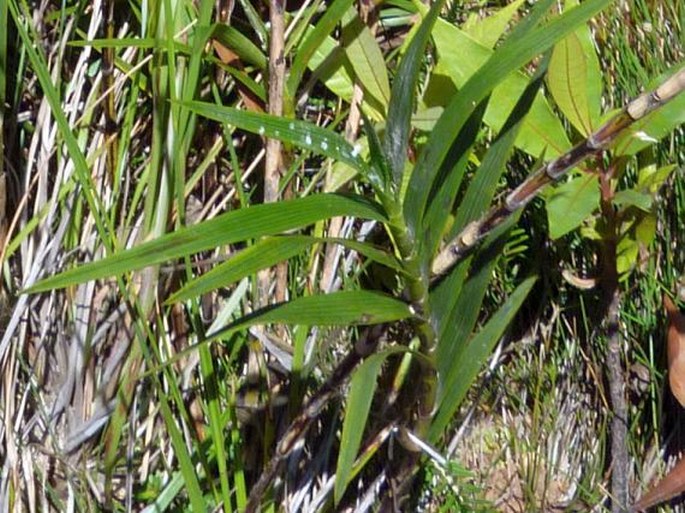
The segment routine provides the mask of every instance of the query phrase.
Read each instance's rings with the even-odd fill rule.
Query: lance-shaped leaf
[[[413,316],[409,305],[393,297],[370,291],[360,290],[356,291],[346,291],[302,297],[286,302],[266,307],[237,320],[216,333],[208,334],[211,339],[226,333],[243,329],[251,326],[277,323],[291,325],[328,326],[370,325],[401,320]]]
[[[390,96],[390,87],[386,64],[380,48],[370,29],[363,23],[352,8],[343,19],[344,23],[342,36],[345,43],[345,52],[358,83],[365,89],[365,102],[373,103],[377,110],[384,112],[387,107]]]
[[[444,381],[442,389],[444,393],[440,400],[438,413],[429,430],[429,440],[436,440],[442,433],[461,403],[473,381],[477,376],[493,349],[525,299],[536,281],[537,277],[530,277],[520,284],[497,312],[473,338],[461,346]]]
[[[77,283],[117,275],[202,251],[224,245],[300,228],[320,220],[338,216],[348,216],[379,220],[385,219],[380,206],[363,198],[333,194],[321,194],[313,196],[270,204],[258,205],[229,212],[218,217],[177,231],[101,260],[78,267],[41,281],[24,292],[30,293],[65,287]]]
[[[547,82],[551,93],[560,110],[577,130],[584,136],[588,136],[599,126],[601,110],[602,76],[598,59],[589,27],[584,25],[559,42],[554,48],[549,68]]]
[[[377,383],[377,378],[384,362],[391,355],[406,351],[406,348],[397,347],[388,349],[368,357],[353,374],[350,384],[350,390],[347,395],[345,416],[344,420],[337,465],[334,493],[335,505],[339,503],[349,483],[355,460],[358,454]]]
[[[389,162],[395,185],[399,190],[406,160],[411,118],[414,109],[417,83],[421,64],[424,59],[424,52],[434,24],[445,1],[440,0],[435,2],[424,18],[409,44],[400,64],[393,84],[384,141],[384,152]]]
[[[322,43],[333,30],[340,21],[345,13],[353,4],[353,0],[334,0],[325,10],[324,14],[318,21],[315,27],[309,32],[294,54],[295,58],[291,67],[286,85],[288,95],[294,99],[303,74],[307,67],[309,61]]]
[[[346,239],[332,238],[324,238],[299,235],[266,238],[245,249],[205,274],[191,281],[167,300],[167,303],[181,301],[198,296],[212,290],[227,286],[262,269],[268,268],[301,253],[313,245],[319,243],[337,243],[350,248],[383,265],[401,272],[401,265],[397,259],[384,251],[365,243]]]
[[[185,107],[203,117],[232,125],[249,132],[280,140],[298,147],[326,156],[350,166],[357,170],[375,187],[379,187],[381,182],[380,177],[376,176],[360,156],[361,147],[352,145],[339,134],[309,122],[274,116],[264,113],[252,112],[216,104],[194,101],[180,103]]]

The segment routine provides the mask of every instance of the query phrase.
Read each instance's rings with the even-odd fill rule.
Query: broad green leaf
[[[448,79],[458,90],[494,55],[492,50],[482,45],[455,26],[443,20],[439,20],[434,31],[434,38],[438,53],[438,63],[435,68],[424,100],[428,107],[445,105],[446,98],[450,98],[454,93],[445,87],[444,81]],[[550,107],[543,95],[539,93],[521,130],[516,145],[529,154],[536,157],[544,151],[551,157],[559,155],[569,148],[570,144],[561,123]],[[492,96],[484,118],[485,122],[496,131],[500,130],[523,92],[529,80],[526,74],[513,68],[511,73],[499,80],[492,92]],[[497,50],[499,56],[508,44]],[[453,48],[460,48],[460,52],[455,52]]]
[[[648,213],[641,218],[635,227],[635,239],[647,249],[655,239],[657,228],[657,216],[652,213]]]
[[[309,62],[319,47],[340,21],[345,13],[353,5],[353,0],[335,0],[326,7],[323,15],[317,22],[316,26],[312,30],[308,32],[304,40],[294,53],[295,57],[291,67],[289,73],[286,83],[286,89],[287,93],[290,98],[295,98],[298,87]]]
[[[301,253],[316,243],[337,243],[355,250],[370,259],[399,271],[401,266],[397,259],[383,251],[366,243],[351,240],[335,238],[323,238],[299,235],[294,236],[283,236],[266,238],[241,251],[223,263],[188,283],[168,299],[166,303],[171,303],[197,297],[209,291],[227,286],[262,269],[268,268]]]
[[[653,201],[653,197],[649,194],[644,193],[634,189],[626,189],[617,192],[614,197],[614,204],[622,208],[634,206],[646,212],[651,211]]]
[[[413,316],[411,310],[407,304],[390,296],[370,291],[360,290],[356,291],[344,291],[326,294],[307,296],[264,308],[241,318],[225,328],[222,332],[239,330],[250,326],[277,323],[292,325],[335,326],[370,325],[401,320]],[[211,336],[219,336],[221,332]]]
[[[352,469],[360,447],[368,416],[377,384],[377,378],[385,361],[390,356],[406,350],[403,348],[390,348],[367,358],[353,373],[350,383],[350,389],[346,399],[346,408],[340,444],[340,449],[337,463],[334,496],[335,505],[338,505],[350,481]]]
[[[559,42],[554,48],[547,77],[547,83],[556,103],[561,111],[576,129],[584,136],[590,135],[599,125],[601,110],[602,75],[589,26],[584,25]]]
[[[598,184],[596,176],[588,175],[580,175],[557,187],[550,189],[546,197],[546,207],[548,216],[549,234],[552,239],[557,239],[577,228],[598,208],[600,196]]]
[[[216,247],[300,228],[320,220],[338,216],[351,216],[382,221],[384,217],[379,206],[360,197],[331,194],[321,194],[277,203],[258,205],[229,212],[213,219],[179,230],[104,259],[81,266],[41,281],[24,292],[31,293],[54,289],[105,277],[117,275]]]
[[[635,266],[639,255],[639,246],[636,240],[633,237],[625,236],[620,239],[616,249],[616,266],[619,276],[627,275]]]
[[[494,347],[514,317],[536,281],[538,277],[532,276],[523,281],[514,291],[498,311],[492,316],[481,330],[470,340],[461,346],[455,357],[450,363],[449,371],[443,378],[443,395],[440,399],[438,412],[429,430],[429,440],[434,441],[439,438],[457,410],[470,387],[490,355]]]
[[[369,177],[369,170],[367,165],[360,157],[360,148],[349,143],[339,134],[309,122],[278,117],[263,113],[252,112],[215,104],[195,101],[180,103],[197,114],[210,119],[229,124],[250,132],[280,140],[345,163],[360,171],[365,177]]]
[[[414,110],[417,86],[426,46],[441,9],[445,2],[444,0],[437,0],[425,15],[408,45],[400,63],[392,88],[383,147],[385,155],[388,160],[395,186],[399,191],[404,173],[409,137],[411,117]]]
[[[421,222],[430,192],[435,185],[435,179],[452,143],[470,115],[493,88],[510,74],[534,57],[550,48],[558,39],[564,37],[579,24],[584,22],[608,4],[610,0],[589,0],[578,7],[568,12],[497,50],[493,55],[468,81],[450,102],[435,127],[426,146],[420,155],[410,179],[404,205],[404,214],[411,231],[417,234],[421,227]],[[520,90],[514,100],[520,96]],[[495,101],[491,97],[490,104]]]
[[[324,83],[335,95],[348,102],[352,100],[354,88],[354,83],[349,71],[352,67],[343,48],[339,46],[335,40],[329,37],[324,40],[308,63],[308,67],[313,73],[313,77]],[[362,108],[366,114],[376,121],[382,121],[386,118],[383,112],[368,102],[362,102]]]
[[[390,94],[390,87],[386,64],[379,46],[370,30],[358,17],[355,10],[351,9],[343,19],[344,23],[342,35],[346,54],[357,81],[365,91],[364,102],[375,103],[377,111],[384,112],[388,105]]]
[[[211,26],[211,37],[215,38],[217,41],[235,53],[246,63],[252,64],[256,66],[261,70],[266,70],[267,66],[267,59],[260,49],[255,45],[237,29],[232,26],[224,24],[215,24]]]
[[[476,14],[471,15],[465,24],[463,30],[482,45],[489,48],[493,48],[495,44],[502,35],[518,10],[525,0],[515,0],[507,6],[497,10],[496,12],[482,19],[478,19]]]
[[[652,194],[656,193],[663,184],[677,167],[677,164],[670,164],[657,169],[655,165],[642,167],[638,172],[638,188],[643,191]]]

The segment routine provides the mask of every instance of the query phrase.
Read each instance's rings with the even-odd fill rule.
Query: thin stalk
[[[613,203],[614,191],[611,181],[613,177],[616,163],[613,163],[606,172],[600,175],[601,211],[607,227],[606,234],[602,243],[601,259],[602,265],[601,282],[604,306],[603,310],[607,342],[607,355],[606,368],[613,416],[611,420],[611,491],[612,513],[620,513],[624,511],[628,502],[628,490],[627,479],[629,460],[627,445],[627,407],[625,393],[625,374],[622,367],[621,348],[621,339],[619,325],[619,312],[621,299],[616,260],[619,223]]]
[[[284,109],[284,98],[285,68],[284,45],[285,22],[284,17],[284,0],[270,0],[270,18],[269,59],[268,113],[274,116],[282,117]],[[279,185],[283,167],[282,143],[278,139],[268,138],[266,142],[266,153],[264,177],[264,203],[276,202],[279,198]],[[260,304],[265,305],[269,303],[270,273],[268,270],[259,274],[259,298]],[[277,267],[276,300],[282,302],[285,298],[285,294],[287,278],[287,268],[282,265]]]

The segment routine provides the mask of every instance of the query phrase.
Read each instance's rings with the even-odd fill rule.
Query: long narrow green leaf
[[[457,211],[448,239],[453,238],[465,228],[468,223],[476,219],[486,211],[494,196],[499,180],[506,168],[506,163],[512,151],[515,143],[528,114],[534,103],[546,72],[549,58],[545,58],[540,63],[535,73],[494,142],[490,146],[479,168],[467,189]]]
[[[214,104],[195,101],[182,102],[182,105],[199,115],[217,121],[230,124],[247,131],[283,141],[345,163],[360,171],[364,177],[369,177],[369,169],[365,162],[359,157],[360,149],[351,145],[341,135],[308,122],[299,120],[291,120],[262,113],[252,112]]]
[[[345,414],[336,471],[336,477],[334,491],[334,500],[337,507],[349,483],[351,472],[360,447],[377,383],[377,378],[385,361],[390,356],[407,350],[397,347],[384,350],[369,357],[354,371],[351,379],[349,393],[347,394]]]
[[[406,159],[411,117],[414,109],[417,83],[421,64],[423,61],[425,49],[433,27],[445,0],[438,0],[433,5],[419,27],[408,47],[403,57],[393,84],[389,107],[383,148],[390,165],[395,184],[399,192]]]
[[[421,154],[410,179],[404,208],[405,216],[411,230],[416,233],[420,228],[429,193],[435,182],[435,178],[446,155],[455,138],[476,106],[510,73],[519,68],[537,55],[545,51],[580,24],[585,22],[608,4],[611,0],[589,0],[578,7],[571,10],[541,27],[536,29],[520,39],[497,50],[492,56],[468,81],[446,108],[434,129],[427,145]]]
[[[334,0],[331,4],[326,7],[324,15],[319,19],[316,25],[307,35],[305,40],[299,47],[295,53],[295,57],[286,84],[286,90],[288,95],[294,99],[303,74],[307,67],[309,61],[322,42],[333,30],[340,21],[345,13],[353,5],[353,0]]]
[[[236,28],[225,24],[215,24],[211,26],[211,37],[215,38],[217,41],[228,48],[236,54],[246,63],[252,64],[256,66],[261,70],[266,70],[267,66],[267,59],[261,50]]]
[[[375,261],[399,271],[401,270],[401,265],[396,258],[377,248],[365,243],[343,239],[314,237],[297,235],[298,236],[281,236],[264,239],[243,250],[226,262],[216,267],[207,273],[191,281],[169,298],[166,303],[171,303],[197,297],[211,290],[227,286],[262,269],[268,268],[276,264],[299,254],[313,245],[319,243],[336,243],[349,247]]]
[[[344,291],[333,293],[301,297],[284,303],[267,307],[239,319],[219,332],[210,335],[211,339],[224,333],[242,329],[250,326],[277,323],[293,325],[339,326],[362,325],[370,325],[401,320],[413,316],[412,311],[406,303],[389,296],[369,291],[360,290],[356,291]]]
[[[124,273],[227,244],[279,233],[303,227],[320,220],[338,216],[350,216],[385,221],[384,216],[378,205],[360,197],[331,194],[322,194],[271,204],[259,205],[226,213],[212,220],[179,230],[107,258],[65,272],[41,281],[23,292],[30,293],[65,287],[74,284]]]
[[[442,239],[444,228],[448,221],[447,212],[451,212],[455,197],[458,192],[468,164],[473,146],[476,142],[488,100],[484,100],[476,111],[474,111],[456,139],[443,163],[443,170],[437,177],[435,194],[430,198],[428,208],[423,220],[422,240],[421,245],[426,248],[423,254],[427,260],[434,256]],[[439,176],[444,173],[445,177]]]
[[[443,389],[444,394],[441,398],[438,413],[429,430],[429,440],[434,441],[438,439],[451,419],[486,360],[525,299],[538,278],[534,276],[528,278],[521,283],[498,311],[486,324],[481,331],[466,344],[462,348],[451,363],[449,371],[445,378]]]

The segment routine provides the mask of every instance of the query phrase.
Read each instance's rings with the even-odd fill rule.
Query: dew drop
[[[312,140],[310,135],[308,134],[306,134],[305,138],[305,142],[307,145],[311,145],[312,144]]]

